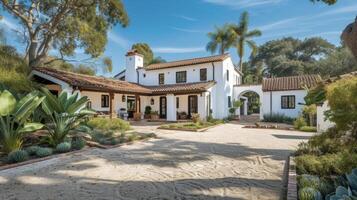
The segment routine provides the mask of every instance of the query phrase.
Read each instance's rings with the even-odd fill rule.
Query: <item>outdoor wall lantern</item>
[[[126,99],[125,95],[122,95],[122,102],[125,102],[126,100]]]
[[[152,97],[150,101],[151,105],[154,105],[154,99]]]

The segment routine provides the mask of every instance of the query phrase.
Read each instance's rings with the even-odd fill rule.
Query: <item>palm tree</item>
[[[244,12],[241,16],[241,17],[240,21],[238,25],[232,25],[231,29],[233,29],[236,34],[235,34],[237,37],[235,47],[236,45],[238,55],[240,59],[239,64],[240,70],[243,71],[243,57],[245,53],[245,45],[248,45],[251,50],[252,50],[251,54],[254,56],[256,54],[257,50],[258,49],[256,43],[250,38],[261,36],[262,34],[260,30],[256,29],[249,31],[248,28],[249,19],[248,12]]]
[[[215,31],[213,32],[208,33],[208,37],[210,38],[210,42],[206,45],[206,50],[211,52],[213,54],[218,50],[222,56],[225,52],[227,50],[234,45],[236,37],[237,37],[236,34],[232,28],[231,29],[232,25],[227,24],[222,27],[215,27]]]

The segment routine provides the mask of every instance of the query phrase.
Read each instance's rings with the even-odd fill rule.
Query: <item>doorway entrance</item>
[[[165,119],[166,119],[167,113],[167,104],[166,97],[160,97],[160,111],[159,115],[160,113],[160,118]]]
[[[134,112],[135,114],[136,108],[135,97],[133,96],[128,96],[127,99],[127,108],[128,118],[133,118]]]
[[[188,114],[189,118],[191,118],[193,113],[198,113],[198,99],[196,95],[191,95],[193,96],[188,96]]]

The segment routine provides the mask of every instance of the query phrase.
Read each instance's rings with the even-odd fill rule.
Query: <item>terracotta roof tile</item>
[[[151,95],[166,94],[170,93],[175,94],[187,93],[202,92],[213,86],[215,83],[214,81],[193,83],[175,84],[171,84],[156,86],[145,86],[137,84],[119,80],[102,77],[85,75],[70,72],[49,68],[35,68],[35,72],[36,71],[43,73],[58,79],[67,83],[72,86],[77,87],[82,90],[98,91],[105,92],[131,93],[136,94]]]
[[[215,81],[210,81],[206,82],[187,83],[179,84],[169,84],[157,86],[147,86],[147,88],[151,89],[153,94],[164,94],[171,93],[175,94],[184,93],[188,93],[203,92],[214,85],[215,85]]]
[[[110,91],[115,92],[140,93],[145,94],[151,94],[151,90],[138,84],[128,82],[124,81],[102,77],[85,75],[49,68],[35,68],[35,70],[40,72],[46,74],[63,81],[73,86],[83,90],[105,91],[108,92]]]
[[[206,63],[222,61],[229,57],[229,54],[222,54],[224,55],[219,55],[206,57],[196,58],[184,60],[175,61],[171,62],[161,63],[152,64],[145,67],[143,67],[147,70],[153,70],[169,68],[176,67],[192,65]]]
[[[295,90],[299,90],[304,89],[305,86],[309,88],[315,86],[320,80],[321,82],[321,77],[318,75],[303,75],[299,76],[281,77],[263,79],[262,87],[263,91],[278,91]]]

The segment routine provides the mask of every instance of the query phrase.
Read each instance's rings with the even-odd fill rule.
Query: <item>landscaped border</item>
[[[169,130],[181,131],[192,132],[203,132],[208,130],[209,129],[222,125],[224,123],[219,123],[221,124],[218,124],[211,126],[199,129],[195,129],[181,128],[171,128],[159,127],[156,129]]]
[[[1,166],[0,167],[0,171],[2,171],[8,169],[15,168],[21,166],[22,166],[39,162],[52,159],[55,158],[59,158],[63,157],[77,153],[83,152],[91,148],[89,147],[85,147],[85,148],[78,150],[71,151],[66,153],[55,154],[48,156],[40,158],[36,158],[32,159],[22,162],[8,164]]]
[[[65,157],[72,154],[84,152],[84,151],[97,148],[98,149],[111,149],[119,147],[126,145],[131,145],[137,142],[144,142],[149,140],[153,138],[158,138],[156,137],[150,137],[140,140],[136,140],[128,142],[118,144],[114,145],[105,145],[95,144],[91,143],[87,144],[89,146],[82,149],[68,152],[67,153],[55,154],[46,157],[40,158],[36,158],[28,160],[23,162],[7,164],[2,166],[0,166],[0,171],[27,165],[36,163],[52,159]]]
[[[288,161],[288,167],[289,165],[288,173],[288,177],[287,194],[287,200],[297,200],[297,180],[296,165],[293,156],[289,156]]]

